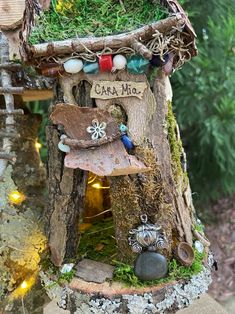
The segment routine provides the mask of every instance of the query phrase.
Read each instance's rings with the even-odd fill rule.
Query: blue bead
[[[84,73],[89,74],[97,74],[99,71],[99,66],[98,62],[88,62],[87,60],[84,64],[83,69]]]
[[[147,69],[149,64],[149,61],[138,55],[135,55],[128,58],[127,63],[127,69],[130,73],[135,74],[140,74],[144,73]]]
[[[126,133],[128,129],[126,125],[122,124],[120,124],[119,128],[120,132],[125,133]]]
[[[130,150],[134,148],[134,145],[131,140],[127,135],[122,135],[121,140],[127,150]]]

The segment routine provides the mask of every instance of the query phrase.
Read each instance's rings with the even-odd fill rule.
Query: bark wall
[[[123,70],[114,74],[106,73],[95,75],[87,75],[81,72],[75,75],[69,75],[61,78],[60,82],[63,93],[63,101],[73,104],[87,105],[86,99],[89,95],[89,90],[81,90],[81,82],[87,81],[91,83],[98,80],[111,81],[119,80],[126,81],[146,82],[147,86],[142,100],[132,97],[126,97],[118,99],[95,99],[95,103],[98,108],[105,109],[112,113],[116,106],[121,106],[126,115],[129,135],[136,146],[134,154],[148,166],[152,168],[149,173],[116,177],[111,177],[111,189],[112,209],[115,225],[119,259],[123,261],[130,262],[134,257],[128,243],[129,230],[135,227],[140,223],[140,214],[147,214],[151,222],[159,224],[166,235],[168,243],[163,253],[169,256],[180,241],[185,241],[192,245],[192,235],[191,230],[193,215],[193,208],[187,175],[181,167],[181,158],[184,154],[179,135],[177,124],[173,115],[171,107],[172,92],[168,77],[163,74],[158,74],[156,78],[151,82],[152,86],[150,87],[149,81],[145,75],[132,75]],[[55,152],[59,135],[49,136],[49,144],[52,152],[49,164],[50,183],[51,205],[51,214],[50,241],[52,249],[60,247],[61,253],[71,240],[69,233],[63,238],[58,231],[62,224],[65,229],[75,230],[73,219],[71,225],[68,216],[83,209],[82,196],[79,200],[77,210],[75,206],[76,198],[72,201],[75,205],[70,207],[65,205],[66,210],[61,208],[71,200],[71,196],[77,193],[84,195],[85,186],[84,181],[77,187],[76,175],[80,175],[83,171],[74,172],[63,168],[61,153]],[[54,175],[58,182],[66,182],[62,178],[68,170],[70,174],[69,178],[73,184],[66,183],[66,188],[71,187],[66,196],[68,201],[64,201],[63,188],[53,185]],[[83,98],[74,97],[74,86],[79,86],[78,91]],[[78,234],[72,238],[73,243],[77,243]],[[66,255],[60,253],[60,264]],[[54,240],[52,242],[53,226],[55,226]],[[53,199],[59,199],[58,205]],[[57,211],[65,214],[56,215]]]
[[[76,170],[70,169],[64,167],[64,160],[65,154],[58,150],[58,145],[60,136],[62,133],[55,125],[49,125],[47,130],[48,154],[49,197],[49,208],[47,214],[47,218],[49,234],[49,244],[51,252],[51,259],[56,266],[60,266],[66,258],[76,258],[77,249],[79,242],[79,231],[78,227],[79,223],[79,218],[83,211],[84,205],[84,199],[86,187],[87,175],[84,171],[77,169]],[[74,90],[74,95],[78,103],[84,106],[92,106],[92,101],[89,97],[89,84],[83,83]],[[62,102],[61,89],[59,84],[55,89],[55,98],[54,103]],[[53,111],[54,107],[53,105],[51,109]]]

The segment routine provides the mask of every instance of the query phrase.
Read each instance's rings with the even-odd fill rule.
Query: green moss
[[[90,229],[82,234],[82,235],[78,250],[78,258],[83,258],[85,257],[93,260],[107,263],[111,263],[112,259],[116,256],[116,242],[114,234],[114,227],[112,218],[106,218],[101,221],[94,223]]]
[[[194,275],[198,274],[203,268],[203,261],[205,254],[203,253],[201,254],[195,250],[195,259],[192,265],[188,267],[180,265],[178,261],[174,259],[171,260],[168,265],[168,276],[159,280],[149,281],[141,281],[135,276],[134,271],[132,266],[115,261],[116,267],[114,275],[114,281],[120,281],[129,286],[141,287],[148,286],[152,286],[173,281],[182,279],[187,280],[191,278]]]
[[[97,36],[105,36],[109,34],[118,33],[135,29],[142,25],[165,18],[168,14],[165,9],[155,4],[148,0],[132,0],[124,1],[124,5],[121,5],[121,1],[115,0],[74,0],[70,1],[66,0],[53,0],[51,9],[41,14],[37,21],[36,26],[30,36],[30,43],[35,44],[41,42],[60,40],[81,36],[88,36],[92,35]]]
[[[182,150],[183,152],[182,144],[181,140],[177,138],[177,124],[172,108],[172,104],[169,100],[168,105],[167,126],[168,132],[168,136],[170,147],[171,152],[171,156],[173,171],[174,176],[176,180],[177,180],[179,176],[184,176],[184,181],[188,182],[188,178],[187,173],[184,173],[182,169],[181,160]]]
[[[200,233],[202,233],[203,234],[205,230],[205,226],[201,223],[198,223],[194,225],[193,228]]]

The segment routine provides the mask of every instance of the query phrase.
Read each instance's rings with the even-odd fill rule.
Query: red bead
[[[113,67],[112,55],[103,55],[99,57],[99,63],[100,71],[103,72],[111,71]]]

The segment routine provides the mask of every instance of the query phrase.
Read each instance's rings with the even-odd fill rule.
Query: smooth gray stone
[[[135,274],[139,279],[144,280],[152,280],[159,279],[165,277],[168,271],[168,266],[166,258],[162,255],[155,252],[153,252],[147,251],[140,254],[136,259],[134,269]]]
[[[114,267],[110,265],[98,262],[88,259],[84,259],[78,263],[75,268],[77,269],[75,276],[89,282],[102,283],[106,281],[107,279],[111,279],[113,278],[113,274],[115,267]]]

